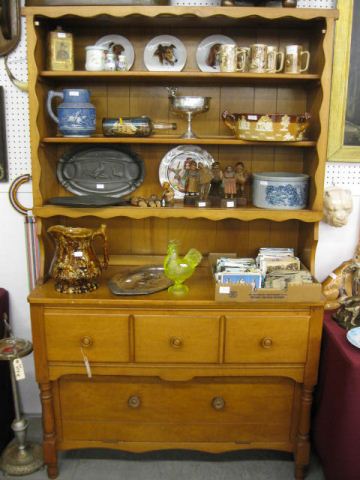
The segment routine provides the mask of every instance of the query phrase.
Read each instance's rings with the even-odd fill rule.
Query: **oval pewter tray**
[[[108,282],[108,285],[112,293],[116,295],[145,295],[157,292],[168,288],[173,282],[165,276],[163,265],[149,265],[138,268],[122,273],[115,274]]]
[[[96,146],[78,148],[65,154],[59,159],[57,167],[57,175],[59,182],[63,185],[65,189],[77,195],[83,195],[96,194],[100,196],[107,196],[119,198],[133,192],[143,182],[145,173],[142,159],[129,150],[123,148]]]

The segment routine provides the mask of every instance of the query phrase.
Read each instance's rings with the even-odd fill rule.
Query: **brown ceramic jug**
[[[101,274],[102,270],[106,268],[108,264],[108,256],[106,230],[106,225],[101,225],[99,229],[94,230],[87,228],[79,228],[67,227],[60,225],[55,225],[50,227],[47,231],[53,238],[55,242],[55,252],[50,269],[50,273],[55,282],[55,288],[58,292],[65,293],[86,293],[98,288],[98,280]],[[103,262],[99,260],[93,248],[93,241],[96,236],[103,237]]]

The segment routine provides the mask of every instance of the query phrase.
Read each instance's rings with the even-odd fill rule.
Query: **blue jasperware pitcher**
[[[50,90],[48,93],[47,102],[47,110],[51,118],[58,124],[60,133],[66,137],[87,137],[94,133],[96,128],[96,111],[95,106],[90,103],[90,94],[88,90],[84,89],[64,89],[62,92],[58,92]],[[57,117],[52,110],[52,99],[59,96],[64,102],[57,106]]]

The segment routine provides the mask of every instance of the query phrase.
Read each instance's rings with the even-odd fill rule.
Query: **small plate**
[[[110,50],[117,54],[121,54],[125,55],[127,64],[127,70],[130,70],[134,62],[135,56],[134,49],[132,45],[129,40],[122,36],[114,34],[115,35],[107,35],[99,39],[95,44],[101,46],[106,47]]]
[[[151,265],[139,268],[123,273],[119,273],[115,275],[109,280],[108,285],[112,293],[119,295],[144,295],[154,293],[168,288],[173,283],[165,275],[163,265]]]
[[[186,49],[183,43],[176,37],[169,35],[159,35],[150,40],[145,47],[144,52],[144,63],[146,68],[150,71],[181,71],[184,67],[186,63],[187,55]]]
[[[354,346],[358,348],[360,348],[360,327],[355,327],[347,332],[346,336],[348,341]]]
[[[184,197],[185,189],[185,171],[186,173],[185,163],[189,158],[197,162],[202,162],[205,166],[210,167],[214,162],[213,157],[205,150],[197,146],[191,145],[181,145],[171,150],[165,155],[161,161],[159,169],[159,178],[161,185],[165,182],[169,182],[169,183],[175,194],[175,199],[181,199]]]
[[[198,46],[196,53],[196,58],[197,64],[200,70],[204,72],[219,72],[220,70],[219,64],[216,55],[216,46],[220,44],[227,44],[236,45],[236,43],[229,37],[222,35],[216,34],[208,37],[202,40]]]

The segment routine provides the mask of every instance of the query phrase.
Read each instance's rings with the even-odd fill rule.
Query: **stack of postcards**
[[[215,276],[216,282],[223,284],[234,284],[238,285],[247,284],[251,285],[253,289],[256,288],[261,288],[262,278],[261,272],[258,267],[257,267],[253,258],[230,258],[222,257],[217,260],[215,272]]]

